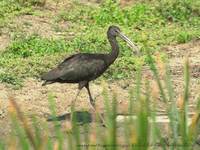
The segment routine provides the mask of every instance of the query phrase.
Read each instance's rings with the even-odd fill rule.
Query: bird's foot
[[[104,119],[102,115],[103,114],[99,114],[100,123],[101,123],[103,127],[106,127],[106,124]]]
[[[97,121],[102,124],[103,127],[106,127],[106,124],[104,118],[102,114],[98,112],[95,106],[96,105],[92,105],[92,108],[97,117]]]

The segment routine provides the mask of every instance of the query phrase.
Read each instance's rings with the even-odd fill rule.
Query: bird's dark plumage
[[[107,54],[97,54],[81,53],[73,55],[67,58],[60,64],[58,66],[42,76],[41,79],[46,81],[43,85],[50,83],[58,82],[63,83],[79,83],[79,91],[84,87],[87,89],[92,106],[94,107],[94,102],[91,95],[89,87],[89,83],[90,81],[95,79],[105,72],[108,67],[113,63],[118,56],[119,52],[119,47],[116,38],[118,36],[125,40],[127,42],[134,47],[136,46],[126,37],[126,36],[122,34],[119,28],[115,26],[110,26],[107,32],[107,36],[109,41],[112,48],[111,52]],[[77,97],[79,93],[80,92],[78,92]]]
[[[45,80],[49,82],[76,83],[78,83],[82,81],[90,81],[96,78],[102,74],[107,68],[109,65],[109,64],[106,59],[107,56],[104,54],[93,54],[84,53],[80,54],[76,54],[71,56],[72,57],[67,58],[56,68],[47,73],[42,76],[42,80]]]

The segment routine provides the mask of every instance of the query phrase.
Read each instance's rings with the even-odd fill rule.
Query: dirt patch
[[[162,49],[169,55],[170,58],[180,58],[188,56],[189,57],[196,57],[200,56],[200,40],[198,39],[199,40],[195,40],[188,43],[180,44],[176,45],[168,46]]]
[[[0,125],[4,125],[7,124],[7,128],[1,129],[1,135],[6,135],[10,132],[8,110],[9,103],[8,98],[9,93],[11,93],[20,107],[23,112],[28,118],[33,115],[37,117],[40,121],[45,121],[51,113],[49,109],[49,105],[48,98],[49,96],[53,96],[55,100],[56,106],[56,114],[60,115],[71,112],[70,106],[76,95],[77,91],[77,84],[61,84],[57,83],[45,86],[41,86],[42,82],[34,79],[27,79],[25,83],[23,88],[19,90],[15,90],[9,89],[3,85],[1,85],[0,102],[1,102],[0,113]],[[127,112],[128,98],[128,90],[116,85],[118,83],[111,83],[107,86],[108,92],[111,96],[111,91],[113,91],[114,89],[120,104],[119,109],[121,113]],[[91,83],[91,86],[90,86],[92,94],[95,99],[97,107],[97,110],[103,112],[104,110],[104,99],[102,95],[103,88],[102,85],[98,84]],[[89,103],[89,98],[86,89],[83,89],[78,97],[76,104],[76,110],[82,110],[80,111],[86,110],[92,111],[91,107]]]
[[[10,28],[14,28],[13,29],[22,33],[26,33],[24,34],[29,35],[36,34],[42,36],[40,37],[51,38],[56,38],[63,37],[68,27],[68,23],[66,22],[59,23],[59,24],[54,22],[51,18],[39,16],[25,15],[24,15],[16,18],[12,25],[10,25]]]
[[[6,48],[9,44],[10,43],[10,39],[8,35],[4,34],[0,34],[0,52]]]
[[[42,86],[42,82],[34,79],[27,79],[22,89],[18,90],[11,90],[10,88],[10,91],[14,96],[16,100],[20,105],[20,106],[24,111],[25,112],[35,113],[41,117],[44,117],[44,115],[50,113],[48,108],[49,104],[48,99],[49,95],[54,97],[56,102],[57,111],[58,115],[60,113],[70,112],[70,111],[69,107],[72,101],[75,97],[78,90],[78,88],[77,84],[62,84],[56,83],[45,86]],[[128,90],[121,87],[116,84],[118,83],[112,82],[114,83],[110,83],[107,86],[109,96],[111,93],[111,91],[115,91],[117,97],[120,101],[118,102],[120,103],[124,102],[128,100]],[[102,107],[104,104],[104,102],[102,94],[103,88],[101,84],[97,84],[91,83],[90,87],[91,89],[92,94],[96,101],[97,107]],[[76,106],[77,110],[86,109],[86,110],[90,109],[89,98],[86,89],[83,89],[77,99],[77,101]],[[5,91],[1,99],[7,99]],[[6,89],[6,87],[3,88]]]
[[[135,3],[139,1],[137,0],[120,0],[120,5],[121,7],[125,7]]]
[[[186,58],[190,59],[189,60],[190,67],[190,71],[192,78],[198,78],[200,75],[200,59],[199,61],[200,55],[200,40],[196,40],[188,43],[175,46],[170,46],[165,49],[164,48],[169,55],[170,61],[170,65],[172,73],[173,74],[177,76],[183,75],[183,70]]]

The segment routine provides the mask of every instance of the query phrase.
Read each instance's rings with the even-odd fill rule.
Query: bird
[[[89,84],[90,81],[94,80],[103,74],[116,59],[118,57],[119,53],[119,46],[117,41],[117,37],[121,38],[128,43],[128,45],[138,53],[139,50],[136,44],[132,42],[131,41],[128,37],[123,34],[118,26],[110,25],[107,31],[107,37],[112,49],[111,52],[107,53],[78,53],[68,57],[55,68],[46,73],[41,76],[41,79],[44,80],[43,86],[49,84],[56,83],[54,82],[65,83],[78,83],[78,91],[75,100],[73,100],[71,105],[75,105],[75,102],[80,92],[84,87],[86,88],[88,93],[91,106],[95,109],[95,103],[90,91]]]

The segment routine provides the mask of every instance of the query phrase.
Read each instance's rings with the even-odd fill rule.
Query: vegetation
[[[0,61],[1,70],[0,71],[0,81],[12,83],[11,81],[6,79],[4,74],[14,76],[14,79],[20,79],[32,76],[40,77],[41,73],[46,71],[51,67],[55,66],[58,58],[63,59],[64,54],[65,56],[78,52],[109,52],[110,48],[105,34],[108,26],[114,24],[120,26],[123,32],[124,32],[135,42],[140,46],[143,54],[140,58],[132,55],[132,50],[127,47],[124,43],[120,42],[121,47],[120,56],[114,64],[104,76],[104,77],[112,79],[118,79],[126,77],[131,77],[134,69],[140,64],[146,63],[146,50],[148,49],[152,52],[159,51],[165,45],[176,43],[183,43],[200,37],[200,32],[198,28],[200,24],[200,19],[199,2],[194,0],[180,1],[166,0],[141,3],[139,1],[132,5],[122,8],[119,5],[118,1],[108,0],[104,0],[99,6],[88,5],[75,1],[69,1],[67,7],[60,11],[57,15],[53,17],[55,24],[65,21],[70,25],[69,30],[63,32],[66,37],[69,33],[74,33],[74,37],[53,38],[49,39],[41,37],[41,35],[26,35],[26,33],[20,33],[24,36],[18,36],[15,32],[17,38],[13,38],[11,44],[7,47],[5,51],[1,52],[2,57]],[[10,25],[5,20],[13,18],[17,15],[22,14],[27,11],[33,15],[37,10],[38,5],[41,7],[45,5],[47,1],[36,0],[38,1],[17,1],[13,2],[12,0],[6,1],[0,1],[1,9],[0,15],[5,24]],[[43,61],[44,57],[49,57],[51,58],[56,55],[57,59],[47,59]],[[26,68],[29,68],[32,67],[31,72],[27,71]],[[14,68],[16,75],[12,74]],[[35,14],[42,13],[42,11],[40,11]],[[35,61],[40,60],[40,64]],[[59,30],[58,28],[54,28],[54,30]],[[13,85],[15,82],[13,79]]]
[[[83,149],[87,148],[91,149],[95,148],[120,149],[125,147],[128,149],[148,149],[150,148],[155,149],[159,148],[168,149],[194,149],[198,147],[195,143],[199,130],[199,112],[200,100],[199,100],[194,114],[190,122],[189,121],[188,113],[189,75],[189,64],[187,58],[186,60],[184,72],[185,80],[185,89],[183,95],[185,96],[180,101],[180,105],[177,106],[174,97],[173,86],[170,75],[167,68],[162,68],[159,72],[156,65],[165,65],[159,61],[154,61],[150,54],[148,54],[149,66],[153,73],[157,83],[157,85],[152,91],[148,90],[150,86],[148,80],[142,79],[141,76],[140,68],[137,73],[137,84],[135,90],[130,93],[129,110],[129,114],[137,116],[136,120],[133,117],[125,118],[122,123],[116,122],[117,114],[117,99],[115,95],[110,99],[107,91],[104,87],[103,96],[104,96],[106,128],[98,125],[93,129],[90,127],[88,115],[84,111],[82,116],[78,116],[74,108],[72,110],[72,124],[65,127],[64,126],[65,132],[63,132],[63,128],[60,122],[56,121],[55,114],[55,103],[52,95],[49,96],[50,111],[51,110],[54,121],[54,130],[49,130],[46,123],[39,123],[35,117],[32,121],[28,121],[21,111],[15,100],[11,96],[10,101],[10,107],[9,111],[12,119],[13,129],[12,127],[13,133],[19,136],[15,136],[11,134],[10,145],[5,145],[5,143],[1,141],[0,146],[1,149],[16,149],[16,147],[20,149],[28,149],[32,148],[37,149]],[[156,113],[155,109],[157,106],[157,100],[159,96],[161,98],[166,106],[166,110],[169,121],[169,128],[166,132],[156,120]],[[144,96],[141,91],[142,80],[145,80],[146,91]],[[162,71],[165,82],[161,82],[159,75]],[[51,138],[52,131],[54,131],[55,137]],[[120,133],[119,128],[124,131]],[[162,87],[167,87],[167,90],[166,90]],[[85,124],[78,125],[82,122]]]
[[[120,125],[116,120],[117,114],[117,98],[114,93],[111,97],[105,88],[102,94],[104,98],[105,106],[105,114],[106,128],[99,126],[97,116],[97,124],[94,130],[90,126],[87,113],[83,115],[84,123],[81,127],[77,122],[80,121],[73,107],[72,112],[72,124],[63,128],[61,122],[55,120],[53,130],[48,126],[47,122],[38,121],[37,116],[33,116],[30,120],[22,113],[14,98],[10,97],[10,104],[9,111],[12,124],[12,131],[9,140],[0,140],[0,149],[65,149],[83,149],[88,146],[91,150],[99,146],[108,149],[122,149],[125,147],[128,149],[156,149],[159,147],[165,149],[195,149],[197,136],[199,132],[200,123],[199,119],[200,107],[200,98],[197,99],[197,105],[194,111],[195,112],[189,124],[188,108],[190,75],[189,74],[189,63],[186,58],[184,73],[184,89],[183,98],[176,100],[174,91],[168,67],[163,64],[162,60],[167,60],[167,56],[161,51],[163,46],[172,44],[185,43],[189,41],[200,37],[200,2],[196,0],[166,0],[138,1],[131,5],[124,7],[119,6],[119,1],[109,0],[104,0],[98,5],[91,5],[75,0],[64,1],[68,3],[62,7],[61,0],[56,0],[55,10],[48,11],[47,4],[55,3],[51,0],[0,0],[0,36],[7,31],[11,39],[9,46],[3,50],[0,50],[0,82],[7,83],[15,87],[19,87],[23,85],[23,80],[29,77],[39,78],[42,73],[47,71],[61,61],[66,56],[79,52],[86,52],[95,53],[99,52],[106,53],[110,51],[110,47],[105,34],[109,25],[118,25],[125,34],[141,47],[141,56],[133,56],[131,49],[120,40],[120,55],[118,59],[104,75],[103,78],[110,79],[132,78],[136,73],[136,86],[130,91],[129,100],[129,114],[136,116],[137,120],[131,117],[124,119]],[[53,22],[52,28],[53,32],[62,33],[61,36],[45,37],[39,34],[30,34],[24,31],[16,30],[17,26],[13,28],[15,24],[15,18],[19,19],[22,15],[39,16],[43,16],[48,15],[49,22]],[[169,127],[168,132],[163,133],[164,130],[156,121],[157,112],[156,111],[158,98],[165,104],[167,115],[169,119]],[[141,78],[141,69],[143,65],[148,65],[152,72],[156,81],[156,86],[152,88],[147,79]],[[55,107],[54,98],[51,94],[49,97],[49,105],[54,120],[55,117]],[[58,24],[67,23],[68,29],[62,30]],[[142,90],[143,80],[145,84],[145,95]],[[160,56],[154,56],[154,52],[159,52]],[[119,135],[121,128],[123,134]],[[160,69],[156,66],[162,66]]]

